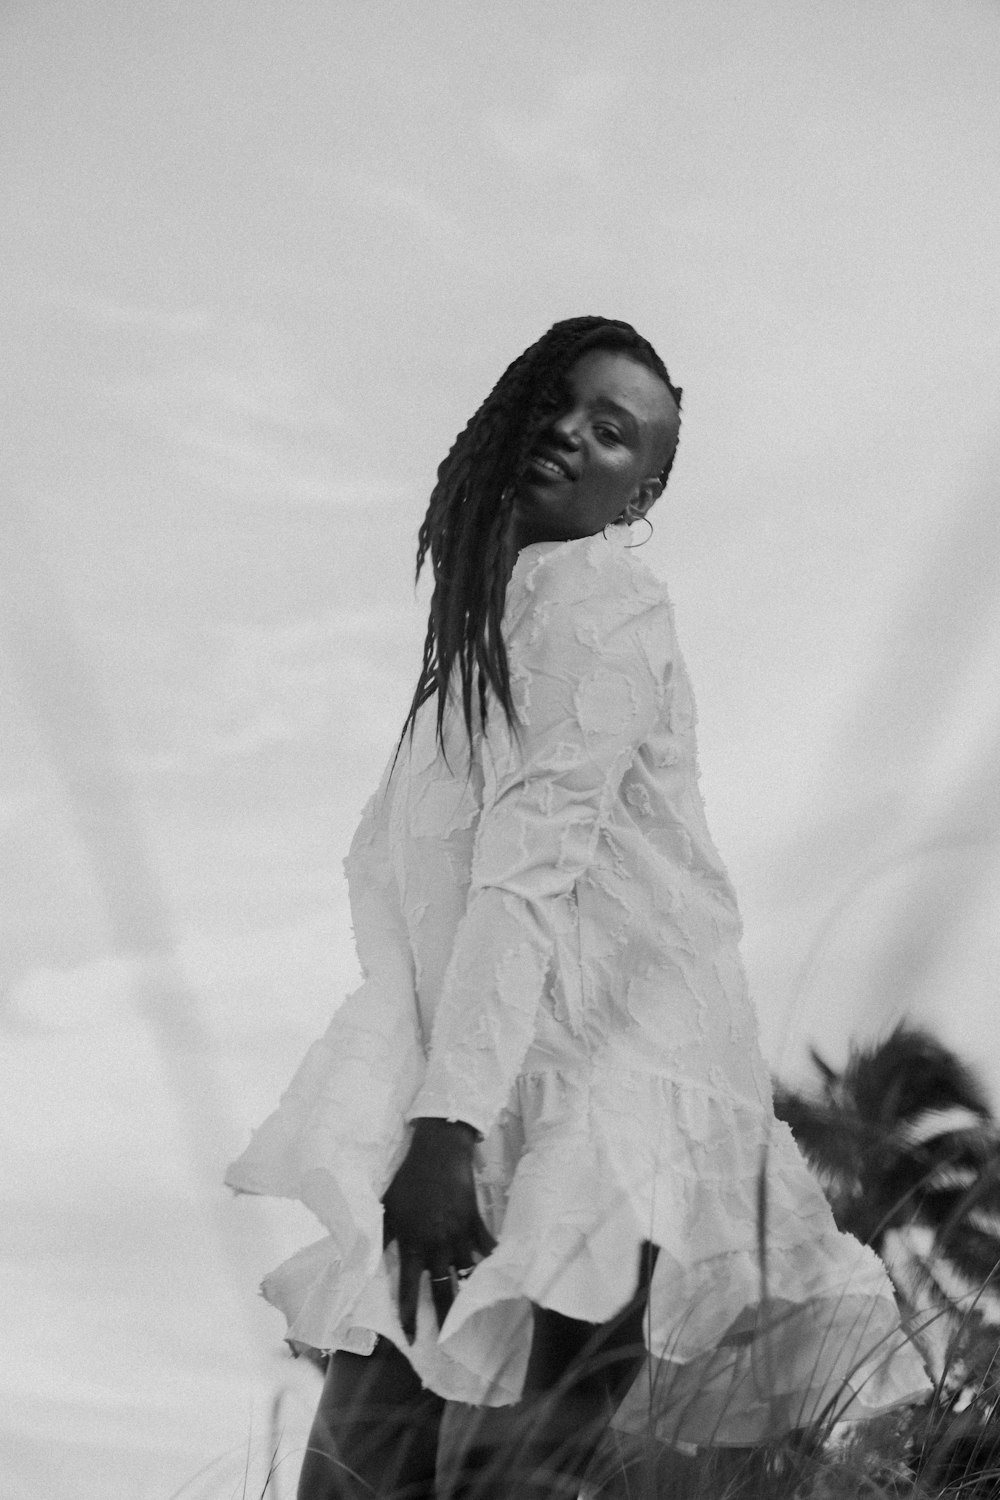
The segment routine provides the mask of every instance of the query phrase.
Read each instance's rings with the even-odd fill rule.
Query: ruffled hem
[[[476,1405],[508,1405],[521,1394],[532,1332],[532,1302],[588,1322],[601,1323],[621,1309],[634,1293],[643,1242],[659,1246],[646,1317],[647,1366],[623,1404],[616,1423],[628,1431],[653,1431],[665,1442],[744,1444],[802,1425],[827,1411],[862,1417],[925,1395],[929,1387],[920,1356],[902,1332],[888,1277],[872,1252],[836,1230],[828,1204],[785,1128],[762,1102],[734,1098],[690,1080],[637,1074],[581,1078],[553,1072],[521,1076],[514,1101],[480,1150],[479,1181],[485,1216],[499,1239],[497,1248],[462,1285],[439,1335],[425,1277],[414,1346],[407,1346],[397,1316],[395,1246],[382,1253],[381,1211],[371,1155],[343,1142],[337,1177],[313,1166],[298,1177],[297,1193],[333,1232],[271,1272],[262,1290],[288,1321],[288,1339],[318,1348],[369,1351],[380,1334],[401,1347],[426,1385],[448,1399]],[[227,1178],[240,1191],[276,1191],[262,1157],[288,1164],[288,1141],[277,1144],[272,1116],[270,1149],[249,1153]]]
[[[893,1298],[859,1296],[846,1292],[838,1297],[819,1297],[798,1305],[775,1302],[747,1309],[715,1349],[683,1362],[670,1358],[669,1347],[649,1350],[650,1356],[616,1414],[613,1425],[624,1432],[649,1436],[669,1445],[685,1442],[703,1446],[751,1446],[814,1423],[868,1419],[897,1406],[925,1399],[931,1386],[918,1352],[901,1329]]]
[[[745,1307],[717,1343],[685,1359],[677,1358],[676,1340],[658,1343],[646,1327],[647,1360],[616,1415],[614,1425],[623,1432],[647,1435],[667,1444],[749,1446],[818,1420],[866,1419],[902,1404],[924,1399],[931,1387],[920,1356],[902,1330],[893,1298],[842,1291],[795,1304],[779,1301]],[[329,1241],[322,1241],[274,1272],[264,1283],[264,1295],[285,1314],[292,1343],[370,1353],[379,1334],[405,1352],[424,1384],[447,1399],[469,1405],[512,1406],[521,1395],[532,1331],[531,1301],[496,1268],[483,1263],[462,1289],[438,1337],[426,1284],[422,1287],[416,1341],[412,1347],[405,1342],[395,1311],[396,1264],[392,1253],[355,1310],[362,1323],[347,1321],[326,1335],[322,1310],[334,1265],[329,1259]],[[654,1277],[649,1303],[654,1306],[660,1294]]]

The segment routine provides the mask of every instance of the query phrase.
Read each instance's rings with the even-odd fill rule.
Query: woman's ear
[[[635,497],[628,505],[627,512],[634,520],[645,516],[648,511],[663,492],[664,484],[660,476],[651,476],[641,482]]]

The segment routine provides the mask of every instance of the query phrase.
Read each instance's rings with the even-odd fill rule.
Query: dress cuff
[[[467,1101],[460,1102],[447,1098],[436,1090],[424,1087],[417,1095],[405,1118],[407,1123],[412,1124],[422,1118],[439,1119],[452,1123],[461,1123],[471,1128],[481,1141],[491,1128],[492,1120],[485,1118],[482,1109],[476,1109]]]

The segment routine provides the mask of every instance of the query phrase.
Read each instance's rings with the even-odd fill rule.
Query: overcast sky
[[[838,1058],[849,1034],[870,1034],[904,1013],[926,1019],[978,1061],[994,1031],[997,979],[1000,512],[997,495],[1000,286],[1000,12],[991,0],[798,0],[487,4],[364,0],[126,5],[9,3],[3,14],[4,358],[10,471],[0,686],[10,707],[0,758],[7,1014],[17,1078],[60,1080],[62,1176],[32,1108],[18,1112],[18,1199],[43,1235],[68,1180],[110,1183],[121,1140],[173,1111],[151,1173],[191,1172],[203,1185],[264,1109],[355,973],[339,861],[413,690],[424,620],[411,588],[414,537],[438,461],[506,364],[556,318],[587,312],[626,318],[654,341],[686,395],[682,447],[645,556],[669,579],[699,703],[703,781],[710,821],[742,896],[748,966],[771,1062],[794,1072],[809,1038]],[[120,969],[132,948],[170,949],[177,967],[137,1004]],[[175,1062],[183,1027],[215,1050],[195,1079]],[[40,1399],[59,1377],[25,1354]],[[8,1252],[25,1276],[25,1241]]]

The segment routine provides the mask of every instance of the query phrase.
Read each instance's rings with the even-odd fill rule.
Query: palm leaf
[[[775,1113],[787,1123],[827,1194],[838,1226],[881,1251],[888,1231],[920,1227],[931,1235],[929,1254],[911,1266],[922,1298],[940,1306],[956,1306],[947,1285],[975,1288],[1000,1287],[1000,1137],[992,1119],[986,1091],[974,1072],[924,1029],[899,1025],[883,1040],[866,1048],[852,1046],[844,1071],[838,1073],[813,1048],[810,1055],[820,1079],[815,1097],[776,1085]]]

